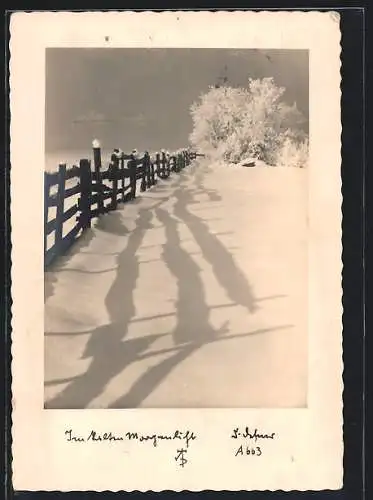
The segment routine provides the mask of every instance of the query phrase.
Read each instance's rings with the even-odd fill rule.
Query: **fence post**
[[[130,199],[132,199],[136,198],[137,177],[137,163],[136,159],[134,155],[131,155],[131,159],[128,162],[129,173],[130,181]]]
[[[161,161],[162,165],[161,171],[162,169],[162,178],[165,178],[166,176],[166,155],[164,151],[162,151],[162,157]]]
[[[123,203],[125,200],[125,156],[123,152],[120,159],[120,170],[121,186],[121,190],[122,196],[121,199]]]
[[[169,152],[168,151],[166,155],[167,161],[167,175],[170,176],[171,174],[171,157]]]
[[[65,194],[66,172],[66,164],[60,164],[58,172],[58,183],[56,199],[56,216],[55,237],[56,253],[59,254],[59,253],[63,238],[63,226],[64,204]]]
[[[162,177],[161,176],[161,168],[160,155],[157,151],[156,156],[156,173],[158,178]]]
[[[170,175],[170,161],[169,154],[167,153],[165,153],[165,175],[167,179]]]
[[[111,207],[109,207],[113,210],[117,209],[118,202],[117,198],[118,190],[118,185],[119,163],[119,159],[117,155],[113,155],[112,160],[112,171],[111,169],[112,177],[112,192]]]
[[[124,168],[124,153],[122,153],[120,158],[119,165],[119,176],[121,180],[120,185],[122,187],[120,187],[122,195],[122,201],[124,201],[124,191],[125,187]]]
[[[145,151],[144,156],[143,163],[145,171],[146,183],[146,189],[148,189],[152,186],[151,181],[151,176],[150,161],[150,157],[148,151]]]
[[[102,189],[101,168],[102,166],[100,142],[96,139],[92,141],[93,150],[94,168],[96,180],[97,190],[98,204],[98,208],[99,214],[104,212],[104,204],[102,194]]]
[[[185,165],[184,161],[183,150],[182,152],[181,150],[180,155],[181,168],[184,169]]]
[[[90,163],[88,159],[80,159],[80,178],[81,194],[79,206],[80,212],[80,218],[79,216],[80,225],[83,231],[86,229],[91,227],[91,207],[92,185],[92,178],[91,167]]]
[[[152,186],[156,184],[155,173],[155,169],[153,160],[150,157],[149,159],[149,164],[151,175],[151,184]]]
[[[146,190],[147,186],[147,182],[146,163],[147,165],[146,159],[146,155],[144,154],[142,161],[142,170],[141,174],[142,174],[141,180],[140,191],[143,192]]]

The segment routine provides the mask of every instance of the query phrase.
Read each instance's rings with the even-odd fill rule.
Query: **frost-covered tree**
[[[305,136],[301,132],[302,116],[295,104],[289,106],[281,99],[286,89],[277,86],[272,78],[265,78],[260,80],[249,79],[247,88],[222,87],[218,88],[210,87],[208,92],[200,96],[199,100],[191,106],[191,113],[194,127],[190,139],[192,145],[206,154],[213,154],[227,161],[238,161],[249,156],[260,159],[269,164],[279,164],[279,155],[284,148],[285,142],[289,153],[289,140],[293,149],[301,146],[303,153],[306,148]]]

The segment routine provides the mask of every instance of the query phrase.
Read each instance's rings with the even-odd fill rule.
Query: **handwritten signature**
[[[254,440],[255,442],[258,440],[274,439],[275,435],[275,433],[260,433],[255,427],[254,431],[250,430],[249,427],[246,426],[244,430],[240,430],[238,427],[234,429],[231,438],[235,439],[240,438]]]

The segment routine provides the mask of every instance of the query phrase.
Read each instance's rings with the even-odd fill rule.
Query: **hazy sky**
[[[82,150],[89,149],[93,138],[99,138],[104,149],[119,147],[126,151],[136,148],[140,150],[173,149],[185,146],[192,128],[192,123],[189,112],[190,105],[211,85],[215,84],[219,76],[227,75],[230,86],[245,86],[248,77],[257,78],[273,76],[277,84],[286,87],[285,99],[291,104],[295,101],[302,112],[308,119],[308,52],[300,50],[209,49],[50,49],[46,53],[46,152]]]

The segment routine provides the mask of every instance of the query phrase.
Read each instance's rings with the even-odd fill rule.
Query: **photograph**
[[[44,409],[227,408],[289,409],[308,407],[309,334],[308,329],[309,247],[309,50],[290,48],[111,47],[109,29],[105,47],[46,47],[45,52],[44,272]]]

